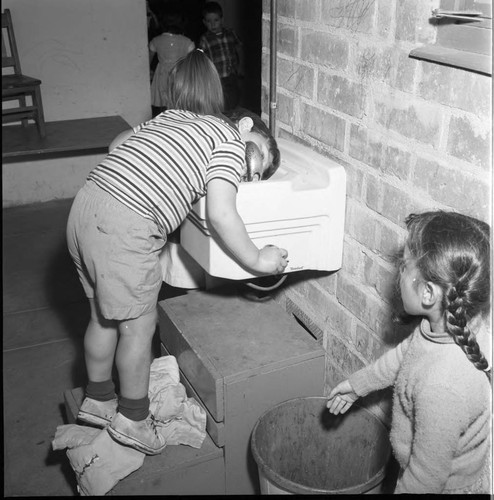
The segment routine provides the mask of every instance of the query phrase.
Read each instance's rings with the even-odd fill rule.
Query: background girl
[[[158,62],[153,75],[151,85],[152,115],[155,116],[160,112],[165,110],[170,105],[167,103],[168,81],[168,76],[170,71],[176,62],[194,49],[194,42],[184,35],[184,15],[180,6],[178,3],[171,3],[163,15],[163,32],[159,35],[151,39],[149,44],[150,62],[157,53]]]

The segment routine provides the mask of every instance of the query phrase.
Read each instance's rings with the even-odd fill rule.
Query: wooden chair
[[[37,79],[22,74],[15,38],[10,11],[9,9],[5,9],[1,15],[2,35],[2,124],[21,121],[23,126],[27,126],[29,118],[34,120],[37,126],[40,137],[45,137],[45,123],[40,89],[41,81]],[[3,101],[18,101],[18,107],[4,108]],[[13,68],[13,74],[4,74],[4,68]],[[30,97],[32,104],[28,104],[26,97]]]

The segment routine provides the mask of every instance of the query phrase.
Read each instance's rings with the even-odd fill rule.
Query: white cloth
[[[202,268],[183,248],[180,244],[168,240],[161,253],[159,258],[162,270],[163,277],[163,281],[174,287],[189,289],[205,288],[206,273]]]
[[[55,451],[68,448],[67,455],[75,473],[80,494],[89,496],[106,494],[122,479],[141,467],[146,456],[141,452],[120,444],[112,439],[106,429],[97,429],[92,427],[70,424],[58,426],[52,446]],[[206,435],[206,413],[194,398],[187,398],[184,386],[179,382],[179,369],[175,356],[164,356],[154,360],[151,365],[149,389],[150,409],[157,423],[157,430],[165,439],[167,445],[175,445],[182,444],[197,448],[201,447]]]
[[[157,422],[158,430],[165,439],[168,444],[185,444],[199,449],[206,436],[206,415],[205,411],[194,398],[187,398],[184,386],[179,381],[179,369],[175,356],[164,356],[154,360],[151,365],[149,389],[150,409]]]
[[[57,427],[55,438],[52,444],[54,450],[69,448],[67,454],[70,464],[76,475],[79,493],[83,496],[105,495],[109,491],[122,479],[141,467],[144,461],[144,454],[127,446],[123,446],[113,440],[106,429],[99,429],[72,424]]]

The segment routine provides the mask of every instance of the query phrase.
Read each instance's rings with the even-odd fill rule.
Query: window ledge
[[[481,54],[434,45],[426,45],[415,49],[410,52],[410,57],[455,67],[492,76],[492,60],[490,55]]]

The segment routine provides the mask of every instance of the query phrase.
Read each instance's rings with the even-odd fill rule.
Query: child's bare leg
[[[84,339],[85,358],[89,381],[92,382],[102,382],[112,379],[112,369],[118,338],[117,322],[113,320],[107,320],[98,312],[94,299],[89,299],[91,310],[91,317]]]
[[[117,349],[116,362],[119,374],[121,393],[117,412],[107,430],[115,440],[125,445],[130,446],[144,453],[154,455],[160,453],[166,445],[165,438],[158,431],[155,420],[149,412],[149,402],[148,391],[152,349],[152,341],[156,326],[157,318],[157,309],[138,318],[122,321],[119,325],[120,338]]]
[[[117,401],[114,384],[112,378],[112,368],[118,337],[117,323],[103,318],[97,309],[94,299],[90,299],[91,317],[84,339],[85,360],[89,380],[86,389],[86,395],[78,414],[78,419],[84,422],[101,427],[108,425],[115,414],[117,409]]]
[[[120,383],[120,395],[126,398],[136,400],[144,398],[148,396],[149,381],[152,352],[152,342],[156,327],[157,319],[157,312],[155,308],[153,311],[137,318],[129,320],[123,321],[119,324],[119,329],[120,337],[116,353],[116,364],[118,371]]]

